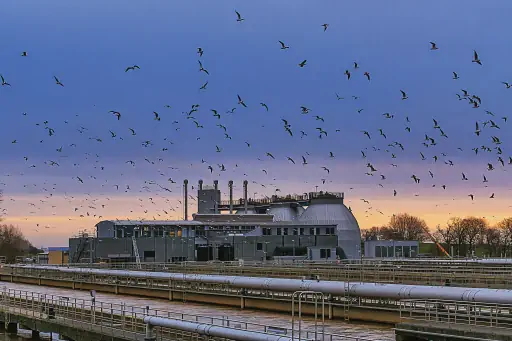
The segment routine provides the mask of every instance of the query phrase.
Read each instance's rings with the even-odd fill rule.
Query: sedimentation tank
[[[325,293],[325,295],[382,298],[399,300],[404,299],[433,299],[478,302],[501,304],[512,304],[512,290],[498,289],[454,287],[369,283],[358,283],[335,281],[309,280],[282,278],[270,278],[239,276],[230,276],[176,273],[136,271],[103,269],[75,268],[70,268],[51,266],[31,266],[20,266],[18,267],[39,270],[47,270],[67,273],[86,274],[104,276],[116,276],[136,278],[144,278],[165,280],[225,284],[235,288],[284,292],[292,292],[308,290]]]

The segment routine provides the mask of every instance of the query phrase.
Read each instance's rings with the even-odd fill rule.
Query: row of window
[[[382,257],[413,257],[417,256],[418,252],[418,246],[375,246],[375,257],[381,258]]]
[[[290,228],[284,227],[286,228],[276,228],[276,235],[305,235],[306,228]],[[314,228],[309,228],[309,235],[321,235],[322,228],[318,227]],[[328,227],[322,229],[325,231],[324,235],[335,235],[336,231],[335,227]],[[272,235],[272,228],[262,228],[262,235]]]

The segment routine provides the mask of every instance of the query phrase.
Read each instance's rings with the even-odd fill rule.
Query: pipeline
[[[140,278],[222,284],[230,285],[235,288],[285,292],[293,292],[307,290],[321,292],[326,295],[345,296],[345,288],[348,287],[348,294],[353,297],[389,298],[398,300],[405,299],[432,299],[489,303],[500,304],[512,304],[512,290],[479,288],[433,286],[417,285],[343,282],[339,281],[306,280],[286,278],[269,278],[242,276],[231,276],[200,274],[191,274],[103,269],[77,268],[70,268],[51,266],[23,265],[8,265],[16,269],[16,267],[29,269],[58,271],[66,273],[74,273],[109,276],[116,276]]]
[[[154,317],[148,316],[144,318],[144,323],[148,324],[152,326],[157,326],[180,330],[214,337],[224,338],[229,340],[252,341],[292,341],[291,338],[277,335],[268,334],[257,332],[230,328],[201,323],[190,322],[181,320],[170,319],[159,317]]]

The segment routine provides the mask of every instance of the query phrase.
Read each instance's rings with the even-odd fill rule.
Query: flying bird
[[[306,64],[307,60],[306,59],[304,60],[300,63],[297,65],[300,67],[304,67]]]
[[[268,106],[264,103],[261,103],[259,104],[267,110],[265,111],[269,111]]]
[[[141,68],[137,65],[132,65],[134,66],[130,66],[125,69],[125,72],[132,71],[140,69]]]
[[[205,74],[209,75],[209,73],[203,66],[201,62],[201,61],[198,60],[199,65],[200,67],[199,71],[202,72],[200,71],[207,73]]]
[[[364,72],[364,76],[366,76],[368,80],[369,82],[370,80],[370,73],[368,72]]]
[[[429,49],[433,50],[437,50],[438,48],[435,42],[430,42],[431,46],[431,48]]]
[[[280,45],[281,43],[281,48],[282,50],[289,49],[289,46],[286,46],[284,42],[283,41],[279,41]]]
[[[402,100],[404,100],[408,99],[408,97],[406,93],[402,90],[400,90],[400,91],[402,95]]]
[[[0,75],[1,83],[2,86],[10,86],[12,85],[7,82],[5,80],[3,76],[4,75]]]
[[[64,87],[64,86],[56,76],[54,76],[54,81],[55,79],[56,84],[61,86]]]
[[[238,104],[243,106],[246,107],[247,107],[247,106],[241,98],[240,95],[237,95],[238,100]]]
[[[474,51],[473,58],[472,62],[477,63],[477,64],[482,65],[481,60],[480,60],[477,52],[476,51],[475,49]]]
[[[324,33],[326,31],[329,26],[329,24],[322,24],[321,26],[325,27],[324,28]]]
[[[245,20],[246,19],[242,18],[241,14],[237,11],[235,9],[235,12],[237,16],[237,20],[235,21],[240,22],[241,22]]]

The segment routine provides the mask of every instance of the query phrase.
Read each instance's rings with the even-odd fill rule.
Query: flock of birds
[[[42,164],[32,163],[31,157],[20,154],[24,152],[30,154],[31,146],[18,150],[27,170],[35,168],[35,174],[46,175],[61,167],[76,167],[76,174],[72,180],[83,186],[84,197],[79,199],[69,193],[62,196],[69,204],[68,220],[87,218],[101,220],[110,207],[112,193],[145,194],[138,198],[140,209],[132,207],[123,211],[131,219],[149,219],[160,220],[179,217],[183,202],[168,193],[180,193],[181,179],[188,178],[189,169],[169,166],[171,161],[164,158],[165,153],[172,153],[175,142],[170,136],[159,142],[147,136],[140,137],[136,126],[125,128],[115,124],[124,120],[123,112],[113,108],[104,114],[112,115],[113,120],[101,136],[90,134],[92,124],[78,123],[79,114],[75,115],[75,122],[68,116],[64,121],[67,129],[58,129],[49,120],[28,122],[43,130],[45,135],[40,144],[47,143],[61,134],[70,143],[54,148]],[[162,109],[173,112],[173,118],[169,119],[170,114],[152,111],[152,119],[178,131],[190,124],[198,130],[196,140],[200,140],[202,129],[218,130],[224,138],[206,141],[209,149],[201,160],[188,166],[197,166],[213,178],[219,177],[229,169],[242,178],[242,165],[214,162],[216,155],[223,154],[228,143],[244,144],[249,151],[258,141],[235,141],[231,131],[237,127],[230,128],[225,120],[251,105],[241,94],[233,94],[233,105],[224,110],[205,107],[197,102],[178,115],[172,105],[164,105]],[[100,144],[110,139],[119,144],[133,138],[142,148],[148,148],[148,156],[143,159],[128,159],[124,162],[126,167],[138,168],[142,162],[158,176],[139,185],[123,183],[122,176],[131,169],[124,169],[114,179],[103,176],[102,172],[109,168],[109,160],[94,152],[85,152],[81,162],[70,161],[78,156],[76,151],[78,140],[77,133],[83,144]],[[400,154],[406,150],[408,141],[398,141],[380,127],[377,131],[361,130],[360,133],[372,146],[360,149],[360,157],[366,168],[365,175],[374,179],[375,185],[386,190],[391,199],[400,195],[400,190],[386,183],[388,173],[399,166]],[[506,171],[512,164],[512,156],[507,154],[502,141],[507,135],[507,116],[501,116],[484,109],[482,119],[475,121],[473,153],[477,155],[485,153],[494,160],[483,166],[481,182],[486,186],[492,177],[491,171]],[[294,118],[279,117],[282,127],[283,139],[326,139],[343,132],[342,128],[334,128],[326,117],[319,114],[312,108],[300,105]],[[455,166],[449,154],[436,147],[449,139],[438,119],[433,118],[431,127],[413,127],[413,119],[388,112],[382,114],[382,119],[400,121],[408,135],[423,129],[424,137],[418,160],[444,164],[448,167]],[[59,205],[54,201],[64,185],[47,180],[42,183],[23,183],[27,191],[35,191],[45,197],[35,202],[29,202],[25,219],[40,215],[44,209],[57,210]],[[292,165],[303,166],[304,172],[314,172],[311,167],[315,167],[321,174],[315,184],[323,188],[334,181],[330,177],[336,164],[313,165],[310,159],[317,157],[305,151],[299,155],[283,155],[283,161]],[[252,182],[259,187],[265,196],[281,192],[278,177],[272,176],[267,168],[250,166],[266,181]],[[469,108],[482,110],[483,101],[480,96],[465,89],[461,86],[461,91],[454,95],[454,99],[467,104]],[[410,183],[423,184],[430,180],[431,186],[446,190],[448,186],[438,180],[432,169],[426,169],[424,174],[410,174]],[[207,91],[210,72],[204,55],[209,52],[199,46],[196,51],[198,62],[197,72],[204,74],[205,81],[198,88],[200,92]],[[343,74],[348,82],[358,75],[370,83],[374,80],[369,71],[363,70],[356,60]],[[16,199],[9,196],[9,177],[25,175],[8,173],[4,167],[0,180],[0,187],[6,194],[5,200],[16,204]],[[308,130],[295,129],[295,117],[310,117],[313,123]],[[365,198],[358,198],[367,206],[364,211],[366,216],[374,214],[387,215]],[[386,171],[381,169],[384,165],[372,162],[371,154],[385,153],[389,159]],[[8,79],[6,73],[1,73],[0,93],[7,88],[14,88],[17,84]],[[273,161],[281,158],[274,152],[269,151],[257,157],[258,161]],[[144,72],[144,66],[128,65],[119,72],[132,73]],[[479,58],[478,52],[473,50],[471,62],[477,67],[483,67],[486,63]],[[396,89],[397,101],[409,101],[409,95],[405,89]],[[90,193],[93,183],[100,184],[105,194]],[[442,53],[442,48],[430,41],[429,53]],[[336,157],[335,151],[326,150],[322,158],[333,161]],[[276,40],[276,47],[284,51],[292,48],[281,40]],[[51,224],[34,223],[34,230],[39,232],[41,228],[53,228]],[[236,10],[234,20],[243,26],[245,18]],[[329,34],[329,24],[318,24],[320,33]],[[53,75],[54,86],[65,87],[65,82]],[[272,108],[264,102],[258,102],[263,112],[271,112]],[[308,60],[304,59],[296,64],[299,69],[308,67]],[[455,70],[449,78],[458,83],[461,77]],[[469,186],[467,196],[468,200],[478,199]],[[21,137],[8,142],[14,146],[23,142]],[[345,100],[344,96],[334,93],[333,100],[338,101]],[[511,89],[512,83],[502,81],[503,89]],[[469,181],[468,177],[463,171],[460,175],[461,181]],[[87,165],[92,167],[91,173],[86,175],[83,170]],[[22,51],[21,58],[30,58],[30,52]],[[8,215],[8,209],[0,207],[0,214]],[[360,97],[354,95],[346,99],[357,101]],[[489,193],[488,198],[495,199],[495,193]],[[20,113],[29,119],[32,114]],[[327,148],[334,148],[334,143],[330,142]],[[365,108],[359,108],[356,113],[360,114]],[[205,120],[205,115],[210,115],[210,121]],[[249,177],[249,173],[243,173],[243,177]],[[146,180],[152,176],[142,175]],[[463,148],[457,147],[458,151],[463,152]],[[191,195],[190,200],[198,200]],[[4,144],[1,149],[10,147]],[[156,158],[154,151],[160,153]]]

